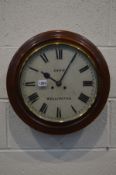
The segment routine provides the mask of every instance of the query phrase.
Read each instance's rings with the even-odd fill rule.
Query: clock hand
[[[57,81],[51,77],[50,73],[45,72],[41,71],[41,72],[44,76],[46,79],[50,79],[56,83],[57,85]]]
[[[76,52],[69,63],[62,76],[60,80],[58,81],[57,82],[57,86],[61,86],[62,82],[62,81],[68,70],[70,66],[74,60],[77,54],[77,52]]]

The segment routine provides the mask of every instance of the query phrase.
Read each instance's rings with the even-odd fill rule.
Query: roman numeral
[[[29,96],[28,97],[29,101],[31,101],[31,104],[37,101],[39,97],[37,93],[36,92],[34,93]]]
[[[61,110],[58,106],[57,108],[56,117],[59,118],[61,118]]]
[[[56,48],[56,58],[58,59],[62,59],[63,57],[62,58],[63,54],[63,50],[60,48]]]
[[[34,68],[29,66],[29,70],[30,69],[36,72],[38,72],[40,71]]]
[[[74,113],[76,114],[77,112],[75,108],[71,105],[71,107]]]
[[[85,103],[87,103],[89,99],[90,98],[86,95],[82,93],[81,93],[79,97],[77,98],[80,100]]]
[[[27,86],[35,86],[35,82],[25,82],[24,85]]]
[[[81,73],[89,69],[89,66],[88,65],[84,67],[79,70],[80,72]]]
[[[83,86],[93,86],[93,81],[83,81]]]
[[[44,54],[46,53],[42,53],[41,55],[40,53],[40,56],[45,63],[49,62],[48,61],[48,59],[46,55]]]
[[[43,103],[39,111],[40,112],[45,114],[47,110],[48,106],[46,103]]]

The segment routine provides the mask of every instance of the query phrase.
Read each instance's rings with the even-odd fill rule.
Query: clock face
[[[46,44],[41,47],[34,49],[32,53],[28,55],[28,56],[22,66],[20,72],[20,89],[21,95],[25,104],[30,111],[37,117],[47,121],[62,123],[61,122],[71,121],[75,119],[81,118],[91,107],[95,102],[98,91],[98,79],[97,75],[96,68],[90,56],[84,51],[80,48],[71,44],[59,42],[60,43],[56,42],[52,43]]]

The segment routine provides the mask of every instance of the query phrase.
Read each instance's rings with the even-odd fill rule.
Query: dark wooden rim
[[[15,111],[22,120],[29,125],[35,129],[41,131],[48,133],[55,134],[64,134],[79,130],[83,128],[93,121],[96,118],[103,108],[107,100],[109,92],[110,86],[110,77],[108,67],[103,56],[96,46],[87,39],[84,37],[78,34],[67,31],[59,30],[55,30],[53,31],[49,31],[35,36],[23,44],[15,54],[9,66],[7,74],[7,81],[6,83],[8,95],[10,102]],[[31,112],[29,111],[27,107],[24,103],[22,98],[20,94],[19,85],[19,73],[22,66],[22,64],[27,57],[35,48],[35,47],[39,47],[45,44],[50,43],[55,41],[60,42],[64,42],[72,44],[77,46],[83,49],[92,59],[97,69],[98,79],[99,77],[99,83],[98,94],[94,104],[93,103],[92,108],[90,108],[86,114],[84,114],[82,118],[62,123],[58,123],[46,121],[37,117]]]

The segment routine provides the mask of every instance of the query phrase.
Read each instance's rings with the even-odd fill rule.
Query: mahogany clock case
[[[39,131],[52,134],[65,134],[82,129],[83,128],[92,122],[99,114],[103,108],[107,100],[110,88],[110,76],[107,64],[103,56],[96,46],[94,44],[84,37],[76,33],[60,30],[53,30],[55,31],[50,31],[39,34],[33,37],[24,43],[18,50],[13,57],[9,66],[7,74],[7,78],[6,83],[9,100],[13,108],[19,117],[26,123],[33,128]],[[92,59],[95,65],[98,78],[98,90],[96,99],[94,103],[88,111],[81,117],[77,119],[71,121],[63,122],[62,123],[46,121],[40,118],[35,115],[29,110],[25,104],[21,95],[19,82],[20,78],[20,70],[25,60],[33,51],[36,48],[40,47],[46,44],[52,43],[54,42],[62,42],[74,45],[80,48],[86,52]]]

